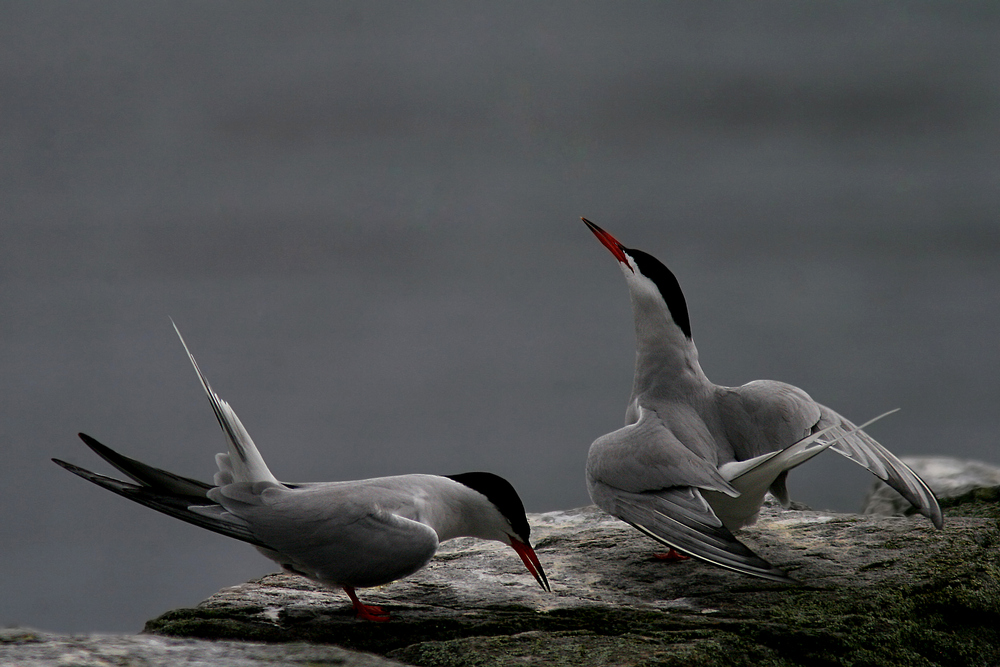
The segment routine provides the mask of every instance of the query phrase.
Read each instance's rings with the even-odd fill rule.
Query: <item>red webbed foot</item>
[[[654,554],[654,559],[677,562],[687,560],[689,560],[691,557],[678,551],[671,547],[667,553],[658,553]]]
[[[344,586],[343,588],[350,598],[354,607],[357,619],[378,622],[385,622],[390,620],[390,614],[384,611],[381,607],[373,605],[366,605],[361,602],[355,592],[353,587]]]
[[[390,620],[390,614],[383,611],[381,607],[377,606],[360,604],[355,606],[356,614],[356,619],[378,622],[386,622]]]

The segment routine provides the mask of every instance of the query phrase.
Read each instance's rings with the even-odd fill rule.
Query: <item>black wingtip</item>
[[[100,454],[101,451],[111,451],[110,449],[92,437],[84,433],[80,432],[78,436],[86,445],[94,451]]]
[[[775,568],[775,573],[770,576],[764,577],[758,577],[781,583],[793,585],[802,585],[801,581],[791,576],[786,572],[779,568]]]
[[[51,458],[52,461],[64,469],[82,478],[100,485],[95,479],[98,475],[78,466],[56,458]]]
[[[716,536],[728,538],[726,560],[711,556],[702,550],[684,545],[681,540],[669,538],[656,532],[651,528],[623,518],[625,522],[659,543],[672,548],[704,562],[741,574],[785,584],[799,584],[800,582],[791,577],[783,570],[775,566],[758,555],[737,539],[728,530],[721,526],[714,531]]]
[[[145,485],[138,485],[89,471],[73,464],[53,458],[53,462],[74,474],[109,491],[161,513],[181,520],[187,523],[264,548],[269,547],[254,535],[245,524],[238,520],[223,520],[222,508],[206,498],[194,497],[188,494],[174,494],[167,488],[162,491]],[[218,508],[221,516],[211,516],[192,511],[193,506],[205,509]]]
[[[152,488],[158,491],[176,496],[186,496],[191,498],[194,504],[204,502],[207,492],[213,485],[151,466],[118,453],[84,433],[77,434],[91,450],[112,466],[140,485]]]

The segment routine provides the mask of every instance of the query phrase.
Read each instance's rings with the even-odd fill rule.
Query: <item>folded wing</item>
[[[632,525],[658,542],[710,563],[746,574],[780,582],[794,581],[783,572],[755,554],[737,539],[718,517],[702,494],[702,490],[738,501],[739,492],[721,475],[715,465],[695,455],[690,448],[680,443],[653,411],[642,409],[637,422],[600,438],[592,445],[588,461],[588,483],[592,499],[602,509]]]
[[[781,570],[758,556],[735,537],[716,516],[697,488],[687,487],[638,494],[626,492],[613,492],[616,505],[615,515],[658,542],[715,565],[745,574],[784,583],[796,582]]]
[[[245,521],[227,512],[224,508],[210,500],[206,495],[210,485],[158,469],[120,455],[88,436],[81,434],[81,438],[96,452],[138,483],[134,484],[95,473],[58,459],[52,460],[65,469],[93,483],[128,499],[191,524],[261,547],[267,546],[254,535]]]
[[[381,585],[408,575],[422,568],[436,552],[439,538],[433,528],[383,508],[381,500],[393,501],[393,494],[375,486],[370,488],[363,482],[325,483],[288,486],[269,482],[232,482],[215,486],[150,466],[115,452],[89,436],[80,433],[82,440],[96,453],[137,483],[118,480],[55,458],[54,462],[76,475],[121,496],[182,521],[252,544],[285,568],[324,583],[359,587]],[[231,477],[231,471],[224,469],[217,476]]]

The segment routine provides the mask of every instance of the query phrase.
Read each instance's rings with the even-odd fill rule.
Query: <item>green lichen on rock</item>
[[[389,657],[409,664],[439,667],[506,667],[514,665],[544,665],[554,667],[584,665],[643,665],[670,666],[697,665],[707,667],[763,667],[792,665],[766,646],[754,645],[724,631],[656,632],[649,634],[635,632],[618,635],[596,635],[581,631],[550,633],[536,631],[509,636],[491,637],[474,637],[448,642],[426,642],[393,652]]]
[[[790,586],[757,580],[695,562],[668,565],[650,556],[656,547],[627,526],[591,508],[532,517],[539,555],[554,586],[551,595],[533,587],[511,551],[493,543],[457,540],[445,545],[443,557],[412,578],[363,593],[367,603],[384,605],[394,616],[389,623],[356,622],[344,596],[286,575],[275,575],[221,592],[195,609],[174,611],[148,623],[148,632],[183,636],[325,643],[372,652],[412,665],[446,667],[549,665],[744,665],[756,667],[803,665],[1000,665],[1000,520],[949,516],[945,531],[935,531],[923,517],[901,518],[784,511],[767,506],[757,527],[740,533],[750,546],[794,574],[804,585]],[[948,510],[986,513],[991,501],[977,497]]]
[[[941,506],[947,516],[990,518],[1000,519],[1000,486],[974,489],[957,497],[945,498],[940,501]]]
[[[816,664],[822,656],[815,652],[823,650],[831,664],[914,665],[957,664],[968,665],[1000,665],[1000,550],[997,546],[1000,535],[996,524],[984,522],[973,529],[950,535],[942,533],[930,543],[916,544],[907,540],[915,548],[893,565],[909,575],[906,579],[880,582],[860,589],[850,586],[837,587],[827,590],[792,593],[775,601],[768,614],[769,618],[810,638],[813,655],[804,655],[801,664]],[[900,548],[900,540],[895,540],[886,548]]]
[[[1000,624],[994,590],[991,597],[977,592],[977,584],[994,581],[995,570],[990,577],[977,577],[904,588],[888,585],[871,587],[859,596],[858,591],[842,590],[796,594],[775,605],[768,615],[772,621],[751,629],[750,634],[758,642],[772,647],[794,664],[807,664],[907,666],[946,664],[992,665],[1000,663]]]
[[[237,639],[245,641],[279,642],[287,640],[287,634],[281,631],[272,623],[267,622],[261,618],[262,608],[251,606],[231,609],[204,609],[200,608],[172,610],[146,623],[144,629],[145,633],[166,635],[178,637],[195,637],[201,639]]]

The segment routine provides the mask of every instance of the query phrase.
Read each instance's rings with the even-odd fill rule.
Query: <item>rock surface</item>
[[[907,457],[902,460],[910,467],[928,484],[943,507],[964,504],[977,498],[997,500],[1000,495],[1000,467],[983,462],[945,457]],[[904,516],[912,514],[912,507],[899,493],[877,479],[863,502],[862,514],[877,514],[889,516]]]
[[[498,543],[461,539],[446,543],[428,568],[405,580],[361,592],[365,603],[383,605],[394,617],[389,623],[356,622],[345,595],[281,573],[223,590],[195,608],[175,610],[147,623],[146,632],[196,638],[332,644],[382,655],[412,665],[783,665],[997,665],[1000,657],[1000,503],[979,500],[949,508],[944,531],[936,531],[924,517],[859,516],[765,507],[758,525],[739,534],[750,547],[803,582],[799,587],[753,579],[695,561],[671,563],[655,559],[656,544],[593,507],[531,516],[533,540],[554,592],[540,591],[512,550]]]
[[[301,666],[337,665],[343,667],[399,667],[400,663],[376,656],[350,651],[334,646],[297,643],[280,645],[271,645],[247,642],[227,642],[168,638],[149,635],[56,635],[25,629],[0,629],[0,665],[22,667],[103,667],[130,666],[155,667],[260,667],[278,665]]]

